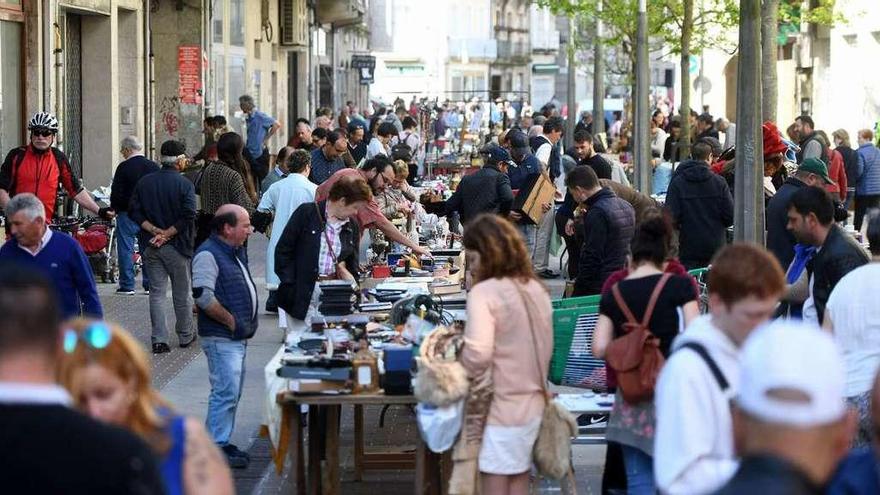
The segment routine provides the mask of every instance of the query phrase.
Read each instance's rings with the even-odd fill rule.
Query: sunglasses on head
[[[46,137],[54,136],[55,132],[50,130],[42,129],[35,129],[30,132],[35,136]]]
[[[68,329],[64,330],[63,339],[63,348],[66,354],[72,354],[76,349],[80,341],[92,349],[103,349],[107,347],[111,340],[111,331],[109,326],[103,322],[95,322],[88,325],[83,331],[79,332],[73,329]]]

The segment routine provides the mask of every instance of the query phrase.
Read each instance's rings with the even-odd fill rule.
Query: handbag
[[[542,378],[542,393],[545,402],[545,406],[541,421],[537,438],[533,448],[533,461],[541,475],[556,480],[560,480],[567,475],[571,478],[571,488],[575,489],[571,464],[571,438],[577,435],[578,429],[577,423],[573,415],[561,404],[555,400],[551,400],[537,350],[537,340],[535,334],[535,321],[530,308],[531,304],[521,288],[517,284],[517,289],[523,302],[527,315],[531,334],[536,366]]]
[[[467,373],[463,366],[457,359],[457,355],[463,340],[461,333],[449,328],[441,326],[429,333],[420,345],[417,361],[418,365],[418,372],[414,388],[414,394],[420,403],[425,403],[437,407],[449,406],[463,400],[467,396],[470,386]]]

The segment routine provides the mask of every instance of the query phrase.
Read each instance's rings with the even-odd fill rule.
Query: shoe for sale
[[[167,343],[161,342],[157,342],[152,344],[152,353],[155,354],[169,353],[171,350]]]
[[[115,292],[116,294],[123,295],[134,295],[135,291],[132,289],[117,288]]]
[[[180,342],[179,345],[180,348],[187,348],[193,344],[197,339],[197,334],[194,333],[193,335],[188,341],[184,342]]]

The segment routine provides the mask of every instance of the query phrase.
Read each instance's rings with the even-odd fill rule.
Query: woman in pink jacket
[[[482,214],[466,225],[463,242],[475,284],[469,293],[467,307],[467,321],[461,360],[471,379],[491,369],[494,392],[484,430],[478,462],[482,494],[527,494],[529,489],[529,474],[532,464],[532,451],[538,432],[544,407],[543,386],[546,382],[553,341],[551,301],[547,290],[534,274],[524,242],[516,228],[507,220],[493,214]]]

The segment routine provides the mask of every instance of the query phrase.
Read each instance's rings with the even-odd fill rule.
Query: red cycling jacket
[[[28,192],[35,194],[44,205],[46,212],[46,219],[48,223],[53,218],[59,183],[71,198],[77,195],[83,188],[79,177],[74,173],[66,156],[63,152],[54,147],[50,148],[51,152],[39,152],[29,145],[16,148],[10,151],[0,167],[0,189],[6,190],[11,197],[17,194]]]

